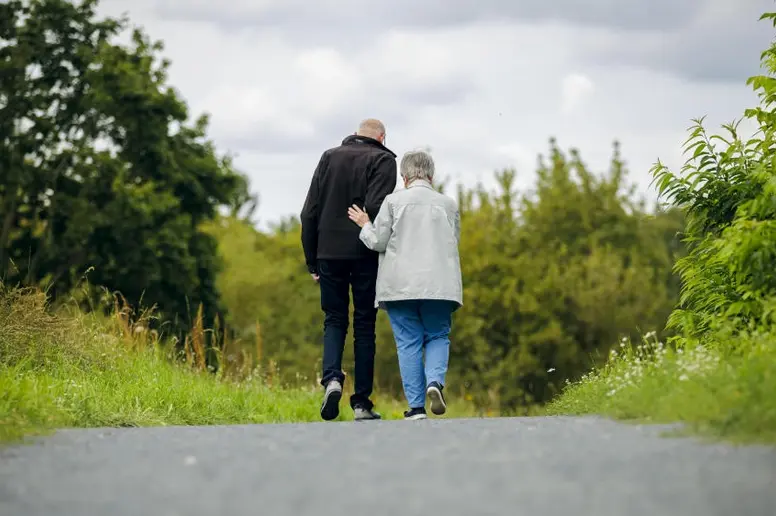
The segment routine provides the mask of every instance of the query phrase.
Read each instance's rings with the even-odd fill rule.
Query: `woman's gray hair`
[[[401,176],[409,183],[418,180],[425,180],[431,182],[434,176],[435,166],[433,159],[427,151],[423,150],[415,150],[405,153],[401,161],[400,168]]]

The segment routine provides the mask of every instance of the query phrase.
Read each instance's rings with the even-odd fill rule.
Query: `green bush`
[[[658,342],[626,350],[625,355],[613,354],[608,364],[567,388],[561,397],[548,408],[551,413],[604,413],[619,417],[666,421],[686,421],[698,430],[724,436],[757,440],[776,441],[776,331],[774,324],[776,301],[776,150],[774,139],[776,128],[776,42],[761,55],[766,74],[748,79],[760,98],[760,106],[746,111],[744,116],[756,122],[759,130],[748,140],[740,136],[737,123],[723,126],[724,135],[710,135],[700,120],[696,120],[685,146],[688,158],[680,173],[674,174],[658,161],[653,171],[660,193],[688,216],[685,233],[689,253],[675,264],[682,281],[680,302],[667,321],[678,332],[666,346]],[[776,21],[776,13],[767,13],[761,18]]]

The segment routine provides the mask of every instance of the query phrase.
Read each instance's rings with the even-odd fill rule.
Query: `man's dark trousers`
[[[378,254],[359,259],[319,260],[318,267],[321,296],[321,307],[325,315],[324,326],[323,374],[321,383],[325,386],[329,381],[336,379],[343,383],[342,359],[349,322],[350,289],[352,290],[354,310],[353,321],[355,375],[354,384],[354,393],[350,400],[351,407],[360,406],[369,410],[374,406],[370,400],[373,388],[375,351],[376,345],[375,325],[377,312],[375,305],[375,292],[378,264]]]

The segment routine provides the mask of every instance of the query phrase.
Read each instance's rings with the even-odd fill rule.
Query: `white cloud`
[[[594,88],[594,84],[590,78],[582,74],[573,73],[565,76],[562,83],[561,106],[561,112],[568,114],[575,110],[585,98],[591,94]]]
[[[113,14],[127,9],[133,22],[142,24],[152,37],[166,41],[165,55],[173,61],[169,77],[196,114],[203,111],[211,113],[211,135],[220,149],[237,153],[236,165],[248,174],[261,199],[257,215],[265,222],[299,211],[320,153],[354,131],[361,118],[376,116],[386,121],[389,147],[398,154],[420,146],[431,146],[441,176],[470,185],[480,180],[491,186],[494,169],[516,166],[520,188],[531,186],[537,153],[546,153],[549,137],[556,136],[561,147],[579,147],[583,158],[595,171],[607,168],[613,140],[619,139],[633,179],[645,190],[650,181],[648,169],[658,156],[674,166],[680,164],[680,146],[691,117],[706,115],[712,126],[732,120],[757,101],[741,77],[738,82],[703,82],[651,66],[600,60],[603,51],[621,45],[627,33],[615,29],[505,18],[488,21],[453,18],[436,27],[400,23],[390,27],[339,24],[327,32],[319,25],[315,37],[300,37],[306,32],[289,18],[278,27],[249,22],[262,9],[279,9],[274,2],[240,7],[243,23],[230,25],[202,16],[184,16],[196,9],[167,1],[161,18],[153,1],[108,0],[103,7]],[[642,44],[657,36],[646,31],[628,36]],[[197,7],[217,16],[208,3]],[[328,0],[327,9],[341,0]]]
[[[363,77],[357,68],[346,60],[338,51],[330,48],[318,48],[303,51],[296,56],[292,63],[292,71],[298,74],[296,78],[301,88],[297,97],[291,100],[300,109],[317,118],[333,115],[335,111],[352,100],[354,96],[359,96],[364,89]]]

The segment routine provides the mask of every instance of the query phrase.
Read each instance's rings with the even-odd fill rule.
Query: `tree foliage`
[[[467,387],[479,391],[481,404],[496,400],[503,409],[548,401],[566,379],[573,379],[589,369],[597,355],[603,356],[618,339],[641,330],[660,329],[674,301],[675,280],[668,274],[676,252],[670,244],[682,223],[677,213],[649,215],[624,190],[624,169],[616,146],[609,174],[600,178],[588,171],[575,150],[567,156],[552,142],[548,160],[541,159],[534,195],[519,197],[513,190],[514,171],[499,174],[500,192],[492,196],[480,189],[459,194],[463,222],[461,250],[466,307],[455,321],[453,366]]]
[[[125,19],[98,18],[95,0],[74,3],[63,0],[13,0],[0,5],[0,236],[0,273],[7,283],[42,284],[55,297],[69,292],[88,270],[90,282],[121,293],[131,305],[157,305],[164,317],[176,321],[177,328],[187,328],[192,311],[202,302],[209,320],[220,309],[215,277],[219,262],[214,239],[199,229],[200,224],[213,218],[221,205],[235,210],[251,200],[245,178],[234,171],[228,158],[218,156],[212,143],[206,137],[207,117],[190,120],[187,105],[166,82],[167,60],[160,59],[161,43],[151,41],[138,29],[132,30]],[[114,43],[117,35],[131,30],[131,42],[125,45]]]
[[[685,144],[688,159],[679,173],[673,173],[658,161],[652,171],[660,192],[666,199],[686,212],[688,222],[686,232],[690,253],[678,262],[676,268],[682,279],[681,305],[671,315],[669,324],[688,337],[702,336],[709,330],[732,321],[740,328],[754,328],[772,325],[776,317],[776,228],[776,148],[774,141],[776,130],[776,42],[762,54],[762,65],[767,74],[751,77],[748,82],[760,96],[760,106],[746,111],[745,117],[756,123],[758,129],[750,139],[743,139],[739,131],[740,121],[724,125],[722,134],[710,134],[703,125],[703,119],[695,120]],[[761,17],[776,24],[776,13],[766,13]]]

